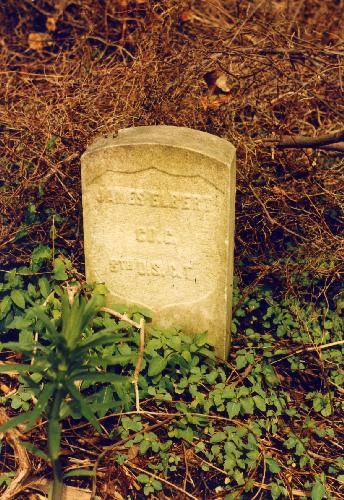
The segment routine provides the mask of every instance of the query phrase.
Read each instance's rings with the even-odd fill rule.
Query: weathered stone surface
[[[99,138],[87,149],[82,158],[82,181],[86,275],[89,282],[104,282],[110,291],[110,302],[136,304],[147,307],[154,312],[153,322],[163,327],[180,325],[186,332],[193,333],[207,330],[219,356],[225,358],[228,352],[232,288],[235,181],[235,148],[231,143],[210,134],[185,128],[166,126],[150,126],[120,130],[118,135]]]

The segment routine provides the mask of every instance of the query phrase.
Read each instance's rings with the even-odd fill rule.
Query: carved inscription
[[[88,235],[93,242],[88,251],[98,264],[94,276],[96,281],[105,282],[113,295],[118,296],[118,300],[129,300],[134,303],[149,305],[153,308],[163,308],[174,304],[191,303],[201,300],[214,291],[214,280],[219,279],[215,266],[219,259],[219,250],[216,240],[219,230],[219,215],[223,208],[223,197],[221,191],[201,177],[194,176],[191,183],[188,177],[174,176],[161,172],[146,170],[142,172],[125,173],[105,171],[83,196],[84,207],[92,207],[92,223]]]
[[[216,199],[208,195],[203,195],[185,192],[167,191],[158,191],[121,187],[111,188],[103,187],[97,192],[96,201],[100,204],[130,205],[132,206],[166,208],[181,210],[186,210],[204,212],[208,212],[216,207]]]
[[[120,259],[114,259],[110,260],[110,272],[116,273],[123,271],[132,274],[137,274],[141,276],[171,277],[183,280],[194,281],[195,278],[192,276],[193,264],[182,264],[182,265],[170,262],[166,262],[159,259],[155,260],[145,259],[122,258]]]
[[[177,245],[177,239],[175,235],[173,230],[169,228],[159,229],[153,226],[144,227],[146,226],[141,226],[135,229],[135,233],[137,242],[157,244],[173,245]]]

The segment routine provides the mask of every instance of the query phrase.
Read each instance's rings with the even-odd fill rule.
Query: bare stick
[[[330,145],[321,146],[321,148],[327,150],[340,152],[344,152],[344,142],[340,142]]]
[[[340,340],[340,341],[331,342],[331,343],[314,346],[304,347],[296,350],[281,358],[271,362],[271,364],[275,364],[296,354],[299,354],[303,352],[307,352],[318,351],[329,348],[334,347],[338,345],[342,345],[344,344],[344,340]]]
[[[299,135],[291,136],[281,136],[278,138],[270,138],[266,140],[266,142],[273,143],[275,147],[280,149],[291,148],[320,148],[332,150],[336,150],[343,151],[344,149],[344,130],[339,131],[331,134],[327,134],[316,137],[304,136]]]
[[[130,319],[126,314],[122,314],[112,309],[106,307],[102,307],[100,310],[100,311],[105,312],[121,320],[126,322],[132,326],[133,326],[138,329],[142,328],[140,327],[142,326],[138,323]]]
[[[136,407],[136,411],[139,412],[141,411],[140,406],[139,394],[138,385],[138,377],[141,369],[144,352],[145,336],[145,332],[144,328],[145,322],[144,318],[140,318],[140,324],[128,318],[127,314],[121,314],[116,311],[106,307],[102,307],[99,311],[105,312],[123,321],[124,321],[140,330],[140,337],[139,352],[137,361],[134,373],[132,382],[134,386],[135,393]]]
[[[317,346],[302,348],[293,353],[294,354],[306,351],[316,351],[325,349],[333,347],[338,345],[342,345],[344,344],[344,340],[339,340],[341,341],[337,341],[326,344],[324,344]]]
[[[145,339],[145,333],[144,328],[145,322],[144,318],[141,318],[140,323],[140,339],[139,352],[137,361],[134,373],[132,382],[134,386],[135,392],[136,407],[136,411],[139,412],[141,411],[140,406],[139,394],[138,383],[138,379],[142,364],[143,357],[144,353]]]
[[[184,489],[170,482],[162,477],[155,474],[151,472],[146,469],[143,469],[135,464],[131,463],[132,462],[127,461],[125,465],[127,466],[135,469],[154,478],[155,479],[160,481],[172,488],[183,494],[182,495],[195,500],[199,500],[196,497],[189,493]]]

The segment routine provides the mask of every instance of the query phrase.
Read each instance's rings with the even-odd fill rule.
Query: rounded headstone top
[[[224,163],[230,163],[236,151],[234,145],[227,140],[209,133],[184,127],[180,127],[167,125],[154,125],[150,126],[133,127],[124,129],[120,129],[117,133],[109,134],[96,138],[88,147],[83,156],[103,149],[134,145],[158,145],[174,147],[192,151],[202,154]]]

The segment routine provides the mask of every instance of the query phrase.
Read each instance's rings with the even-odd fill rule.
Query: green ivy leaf
[[[27,288],[29,296],[33,298],[37,298],[37,294],[38,296],[35,286],[31,283],[29,283]]]
[[[318,396],[314,398],[313,403],[313,407],[316,412],[320,412],[323,407],[323,399],[322,395],[318,395]]]
[[[11,294],[11,298],[14,304],[18,306],[19,308],[24,309],[25,309],[25,297],[23,292],[19,290],[12,290]]]
[[[68,279],[68,276],[65,271],[65,265],[63,261],[59,258],[56,258],[54,262],[53,275],[54,279],[58,281],[64,281]]]
[[[141,455],[143,455],[151,448],[151,444],[152,444],[149,440],[143,439],[145,440],[141,441],[139,448]]]
[[[231,399],[235,397],[235,387],[234,387],[231,385],[227,386],[226,386],[223,391],[222,394],[223,399]],[[217,375],[216,371],[215,374],[216,375],[213,383],[215,382]]]
[[[33,333],[29,330],[22,330],[19,335],[19,343],[21,347],[27,351],[28,351],[32,350],[33,346]]]
[[[153,377],[159,374],[166,368],[167,364],[167,359],[163,358],[162,357],[157,355],[150,361],[148,371],[148,375],[152,377]]]
[[[297,456],[301,456],[305,451],[305,447],[303,443],[300,441],[298,441],[295,447],[295,453]]]
[[[233,402],[235,401],[228,403],[226,407],[229,418],[231,419],[238,415],[240,412],[240,408],[241,406],[239,402]]]
[[[38,282],[41,294],[44,297],[42,298],[47,298],[49,294],[51,291],[51,286],[47,278],[43,277],[38,280]]]
[[[32,321],[31,319],[26,318],[22,316],[15,316],[11,323],[7,326],[9,329],[13,329],[22,330],[27,328],[31,325]]]
[[[253,398],[249,397],[247,398],[242,398],[241,401],[241,407],[243,410],[245,414],[253,414],[254,412],[254,403]]]
[[[323,484],[319,482],[316,482],[313,486],[312,488],[311,495],[312,500],[322,500],[326,494],[326,490]]]
[[[10,310],[12,302],[10,296],[5,296],[1,302],[0,305],[0,317],[2,318],[7,315]]]
[[[282,490],[280,486],[277,483],[273,483],[271,489],[271,495],[273,499],[274,500],[278,499],[281,495],[282,494]]]
[[[198,347],[200,347],[206,344],[208,340],[208,332],[206,331],[199,334],[194,335],[193,339],[195,343]]]
[[[150,484],[146,484],[144,487],[144,493],[147,497],[148,496],[152,493],[154,493],[154,489],[152,485]]]
[[[180,336],[173,336],[172,338],[167,341],[167,343],[170,347],[176,351],[180,352],[182,342]]]
[[[247,360],[245,355],[238,355],[236,359],[236,367],[239,371],[240,370],[248,365]]]
[[[149,483],[150,479],[150,477],[148,475],[144,474],[140,474],[137,476],[137,480],[142,484],[146,484]]]
[[[186,361],[190,363],[191,361],[191,353],[188,351],[184,350],[181,354],[182,356]]]
[[[332,414],[332,410],[331,405],[329,398],[328,398],[326,402],[326,406],[321,410],[321,414],[325,417],[327,417],[331,415]]]
[[[154,486],[155,491],[161,491],[162,489],[162,483],[159,481],[155,479],[153,479],[151,484],[152,484],[153,488]]]
[[[272,458],[266,458],[266,462],[268,465],[270,472],[274,473],[278,473],[281,471],[280,467],[276,461]]]
[[[237,469],[235,469],[234,474],[234,478],[238,485],[241,486],[246,483],[242,472]]]
[[[226,440],[227,436],[224,432],[218,432],[214,434],[211,436],[210,441],[212,443],[219,443]]]
[[[266,410],[266,404],[265,400],[262,396],[258,395],[254,395],[253,398],[254,402],[258,409],[265,413]]]
[[[186,440],[188,442],[192,442],[194,438],[194,433],[191,427],[187,427],[186,429],[176,429],[176,437]]]
[[[141,314],[139,315],[146,317],[144,318],[151,319],[153,317],[153,313],[150,309],[143,307],[138,307],[140,308],[135,308],[135,312]]]
[[[52,253],[51,249],[47,246],[43,245],[39,245],[33,250],[31,258],[31,266],[30,266],[33,272],[38,272],[41,267],[44,261],[49,260],[52,258]]]

